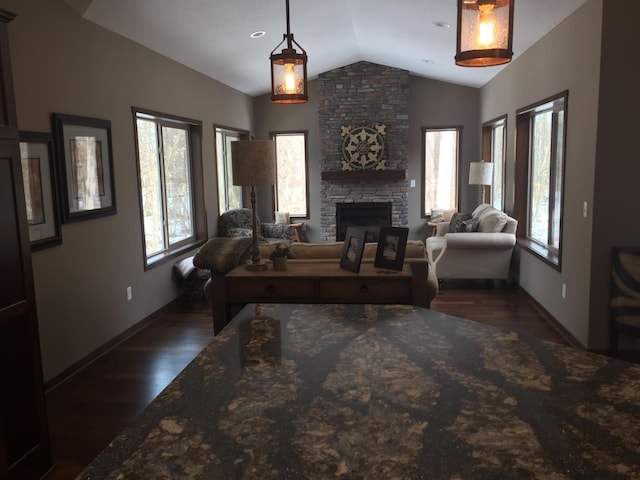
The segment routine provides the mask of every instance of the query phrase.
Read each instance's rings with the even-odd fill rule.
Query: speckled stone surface
[[[472,479],[640,479],[640,366],[411,306],[359,305],[290,305],[262,304],[247,306],[158,397],[78,478],[83,479],[200,479],[204,480],[333,479],[444,479],[449,480]]]

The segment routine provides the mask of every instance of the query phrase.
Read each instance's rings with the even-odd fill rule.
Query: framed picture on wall
[[[60,186],[62,217],[64,223],[116,214],[115,190],[111,140],[111,121],[63,114],[53,113],[52,117],[57,159],[60,166]]]
[[[19,135],[20,139],[20,152],[26,209],[31,249],[35,251],[61,244],[62,240],[58,207],[58,197],[56,191],[56,163],[54,159],[53,138],[50,133],[20,131]]]
[[[392,227],[384,226],[380,228],[374,264],[375,267],[399,271],[403,269],[404,260],[409,229],[404,227]]]
[[[340,265],[341,268],[357,273],[359,272],[361,262],[365,244],[366,230],[361,228],[348,227],[345,235],[345,239],[341,256]]]

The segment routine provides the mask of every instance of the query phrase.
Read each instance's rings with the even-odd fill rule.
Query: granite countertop
[[[305,305],[253,304],[246,307],[153,402],[78,478],[83,479],[204,479],[209,480],[252,479],[448,479],[640,479],[640,366],[412,306],[396,305]]]

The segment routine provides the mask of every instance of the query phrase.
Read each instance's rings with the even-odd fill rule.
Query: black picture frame
[[[111,136],[111,122],[107,120],[56,113],[52,113],[52,121],[57,160],[59,164],[59,190],[61,198],[62,223],[75,222],[110,215],[117,214]]]
[[[366,230],[361,228],[348,227],[346,234],[340,261],[340,267],[355,273],[359,273],[362,257],[364,250],[366,235]]]
[[[409,229],[405,227],[396,227],[384,226],[380,228],[374,266],[380,268],[401,271],[403,268]]]
[[[44,132],[20,131],[19,136],[20,151],[29,236],[31,250],[36,251],[62,244],[62,240],[57,189],[57,166],[54,155],[53,137],[50,133]]]

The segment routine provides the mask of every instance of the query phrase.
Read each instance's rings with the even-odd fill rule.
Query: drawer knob
[[[360,287],[360,292],[364,294],[366,294],[368,291],[368,287],[367,285],[363,283]]]
[[[275,292],[275,286],[272,284],[268,284],[266,288],[266,292],[271,294]]]

